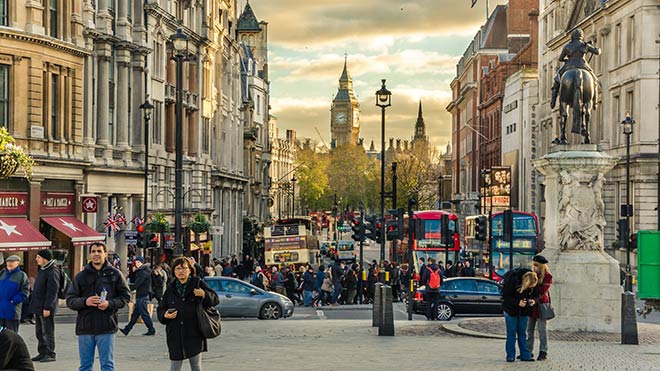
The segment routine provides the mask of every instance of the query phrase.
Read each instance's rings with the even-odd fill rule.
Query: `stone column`
[[[108,146],[109,144],[108,120],[109,110],[109,75],[110,51],[105,44],[98,44],[97,47],[97,76],[96,80],[97,84],[96,115],[97,133],[96,144],[102,146]]]
[[[127,254],[128,252],[127,245],[125,239],[125,234],[122,232],[126,229],[126,226],[122,226],[122,230],[115,233],[119,235],[115,239],[116,243],[115,247],[115,251],[119,256],[121,263],[121,270],[126,278],[128,273],[126,263],[128,258]],[[118,209],[127,216],[131,213],[128,208],[128,196],[124,194],[116,196]]]
[[[130,51],[125,49],[117,49],[116,59],[117,61],[117,83],[116,87],[117,91],[116,98],[116,118],[117,126],[116,131],[117,135],[116,146],[119,149],[124,151],[124,155],[130,160],[128,137],[129,123],[129,81]]]
[[[620,309],[622,288],[619,284],[619,263],[603,251],[603,234],[605,222],[602,194],[604,175],[615,166],[617,160],[598,150],[596,145],[564,145],[553,148],[550,153],[532,162],[534,167],[544,175],[546,207],[546,216],[544,226],[544,256],[548,259],[554,282],[551,291],[551,297],[556,316],[551,322],[553,330],[618,332],[620,328]]]
[[[140,151],[144,151],[144,127],[145,123],[144,118],[144,112],[139,107],[145,102],[147,97],[144,95],[145,89],[145,76],[144,72],[145,64],[145,55],[141,53],[132,53],[132,82],[131,86],[132,96],[132,108],[130,120],[130,128],[132,135],[132,143],[129,143],[134,150]],[[150,125],[153,125],[153,113],[152,115]]]
[[[128,20],[128,0],[116,0],[117,4],[117,13],[116,30],[117,36],[124,40],[132,40],[131,30],[130,23]]]

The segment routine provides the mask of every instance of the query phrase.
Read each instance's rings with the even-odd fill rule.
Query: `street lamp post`
[[[148,185],[149,163],[149,123],[154,107],[147,97],[145,101],[139,108],[143,110],[145,123],[144,138],[143,140],[144,142],[145,153],[144,158],[144,187],[143,210],[143,219],[145,223],[147,218],[148,210]],[[143,247],[146,249],[148,246],[148,234],[143,232]]]
[[[175,225],[175,244],[176,248],[182,248],[182,237],[183,197],[182,193],[183,187],[183,64],[186,59],[188,36],[184,34],[180,27],[171,38],[174,54],[176,61],[176,98],[175,149]]]
[[[297,180],[295,176],[295,174],[291,180],[292,186],[292,195],[291,193],[292,199],[292,216],[295,217],[295,187]]]
[[[444,175],[440,174],[438,176],[438,182],[439,180],[438,187],[438,209],[440,210],[442,209],[443,195],[443,176]]]
[[[385,109],[391,105],[391,92],[385,87],[386,79],[382,79],[382,84],[381,89],[376,92],[376,106],[380,107],[382,115],[381,116],[381,184],[380,195],[381,221],[384,221],[385,207],[385,131]],[[380,260],[381,262],[385,260],[385,229],[384,226],[381,230],[381,241]]]
[[[630,258],[630,230],[631,232],[630,223],[630,218],[632,215],[633,209],[630,203],[630,145],[631,147],[630,139],[633,132],[633,126],[636,122],[631,118],[630,113],[627,113],[626,118],[621,123],[623,128],[623,132],[626,137],[626,204],[622,209],[625,213],[627,232],[625,238],[626,258],[627,258],[626,262],[627,266],[626,270],[625,291],[629,291],[632,292],[631,267]]]
[[[627,262],[624,292],[622,293],[621,334],[621,344],[638,344],[638,336],[636,320],[635,301],[635,295],[632,291],[632,281],[630,257],[630,217],[632,216],[633,210],[630,200],[630,138],[633,132],[633,127],[635,122],[631,117],[629,112],[621,123],[623,127],[623,132],[626,137],[626,205],[622,207],[622,216],[625,216],[625,243]]]

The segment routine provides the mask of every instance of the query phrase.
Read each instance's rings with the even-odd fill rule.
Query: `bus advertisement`
[[[301,265],[316,264],[319,256],[319,245],[314,222],[309,218],[293,218],[277,221],[271,226],[264,229],[264,238],[265,262],[267,267],[278,266],[287,266],[294,265],[297,270]]]

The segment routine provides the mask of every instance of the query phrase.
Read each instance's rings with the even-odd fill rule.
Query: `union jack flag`
[[[123,213],[117,213],[114,215],[114,219],[118,225],[124,225],[128,222],[127,221]]]
[[[104,224],[109,230],[110,231],[114,231],[116,232],[120,230],[120,227],[116,219],[109,214],[105,221],[104,220]]]
[[[136,226],[138,226],[144,224],[144,220],[138,216],[134,216],[131,220],[131,224],[132,223]]]

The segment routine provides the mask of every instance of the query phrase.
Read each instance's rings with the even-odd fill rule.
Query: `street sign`
[[[212,227],[211,232],[212,235],[223,235],[224,233],[224,225],[218,225]]]
[[[125,240],[126,244],[130,244],[134,245],[137,244],[137,236],[138,232],[136,231],[126,231],[124,232],[125,236]]]
[[[85,213],[96,213],[98,210],[98,200],[96,196],[85,196],[87,197],[82,197],[82,211]]]

